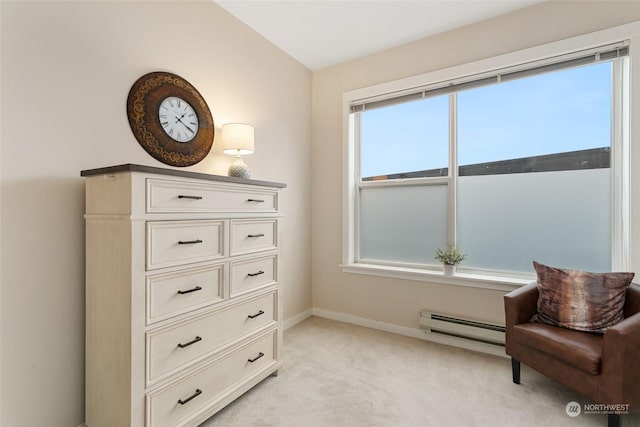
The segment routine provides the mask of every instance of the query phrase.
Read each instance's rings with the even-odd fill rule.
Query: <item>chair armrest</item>
[[[636,313],[628,317],[627,317],[618,323],[608,328],[605,333],[605,338],[608,334],[617,335],[623,337],[633,337],[637,334],[640,339],[640,313]]]
[[[640,365],[636,362],[640,351],[640,313],[637,313],[608,328],[605,332],[603,338],[602,369],[604,383],[604,390],[608,395],[608,400],[612,403],[631,404],[632,410],[638,410],[640,405]]]
[[[505,312],[505,322],[507,327],[517,324],[526,323],[537,313],[537,309],[538,291],[536,282],[533,282],[509,293],[504,296]]]
[[[640,312],[640,286],[636,284],[632,283],[627,290],[624,311],[625,317],[631,317],[632,315]]]

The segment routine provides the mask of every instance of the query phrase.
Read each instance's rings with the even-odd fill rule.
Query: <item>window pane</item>
[[[458,165],[466,165],[604,147],[610,147],[611,126],[611,82],[612,64],[608,62],[589,66],[555,72],[479,88],[458,93]]]
[[[469,255],[464,265],[468,267],[524,272],[532,272],[532,259],[558,266],[596,271],[610,271],[611,237],[610,151],[611,137],[611,62],[551,73],[458,93],[458,137],[459,175],[457,193],[457,226],[458,246]]]
[[[431,170],[431,176],[446,176],[448,163],[448,113],[448,96],[444,95],[361,112],[361,175],[364,180],[374,179],[388,179],[423,176],[425,173],[411,174],[420,171]]]
[[[458,181],[458,247],[469,256],[463,263],[463,267],[531,273],[533,259],[554,266],[594,271],[610,271],[611,238],[610,195],[610,169],[592,169],[541,173],[460,177]]]
[[[360,259],[423,264],[435,264],[433,258],[436,248],[447,246],[447,185],[432,185],[430,186],[411,186],[364,188],[360,189]]]

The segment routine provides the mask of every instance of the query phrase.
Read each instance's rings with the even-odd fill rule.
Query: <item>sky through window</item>
[[[604,147],[610,147],[611,91],[612,63],[606,62],[549,73],[458,92],[458,164],[464,165]],[[448,94],[362,112],[361,118],[361,165],[363,177],[444,168],[448,167],[449,131]]]

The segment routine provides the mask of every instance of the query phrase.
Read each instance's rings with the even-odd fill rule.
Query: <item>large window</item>
[[[628,48],[622,44],[470,77],[350,102],[354,157],[353,261],[359,263],[437,271],[439,267],[433,257],[436,248],[454,244],[469,256],[458,270],[464,272],[489,275],[526,275],[532,272],[532,260],[564,267],[609,272],[613,267],[619,230],[614,216],[620,172],[612,154],[624,147],[618,130],[625,112],[621,100],[626,89],[624,69]]]

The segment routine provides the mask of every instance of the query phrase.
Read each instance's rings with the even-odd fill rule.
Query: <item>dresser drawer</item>
[[[257,258],[252,258],[248,260],[238,261],[232,262],[230,268],[230,279],[231,297],[235,297],[239,294],[253,290],[260,287],[272,284],[278,281],[277,276],[277,255],[273,255]]]
[[[258,375],[276,364],[277,331],[273,332],[247,343],[231,353],[227,354],[175,384],[151,393],[147,394],[147,412],[146,423],[147,427],[176,426],[192,425],[195,418],[203,411],[212,406],[220,399],[237,389],[242,387],[244,381],[249,381],[252,376]]]
[[[204,357],[212,352],[220,350],[221,346],[228,344],[260,328],[276,322],[277,316],[277,294],[273,292],[214,312],[152,332],[147,333],[148,383],[153,383],[181,368]]]
[[[150,270],[190,263],[213,260],[224,257],[226,253],[225,248],[225,221],[210,220],[208,221],[156,221],[147,223],[147,269]]]
[[[277,192],[258,188],[248,188],[244,185],[224,184],[206,184],[187,181],[147,179],[147,188],[146,211],[150,213],[187,213],[192,212],[196,213],[211,212],[277,212]]]
[[[168,318],[195,309],[222,301],[225,297],[225,271],[228,264],[218,264],[210,266],[183,271],[157,275],[146,277],[146,292],[147,324]]]
[[[273,219],[266,220],[231,220],[231,235],[230,239],[231,243],[230,254],[235,255],[250,253],[277,248],[277,221]]]

